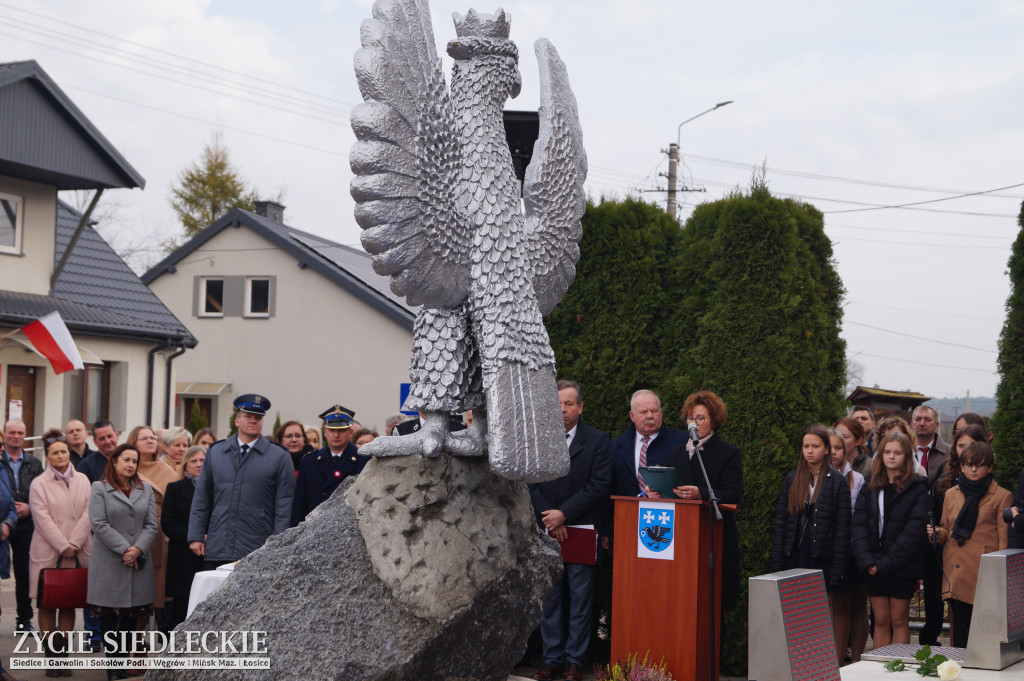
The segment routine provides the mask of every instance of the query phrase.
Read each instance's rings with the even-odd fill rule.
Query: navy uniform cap
[[[264,416],[271,406],[271,402],[266,397],[256,394],[245,394],[239,396],[234,400],[233,404],[238,411]]]
[[[345,407],[336,404],[324,411],[318,416],[324,421],[324,428],[331,429],[344,429],[351,428],[355,412]]]

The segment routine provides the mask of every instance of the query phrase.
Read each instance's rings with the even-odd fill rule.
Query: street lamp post
[[[677,128],[677,143],[670,143],[669,149],[668,194],[668,201],[667,210],[672,217],[676,217],[677,203],[676,199],[677,171],[682,126],[704,115],[734,102],[732,100],[722,102],[718,103],[714,106],[680,123]]]

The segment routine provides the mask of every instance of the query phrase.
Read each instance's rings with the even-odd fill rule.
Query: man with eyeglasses
[[[686,445],[687,433],[664,426],[660,398],[652,390],[638,390],[631,396],[629,416],[631,423],[623,433],[612,442],[613,472],[613,495],[637,496],[641,494],[642,475],[638,472],[641,466],[666,466],[669,452],[677,446]]]
[[[191,550],[198,556],[204,557],[206,569],[213,569],[226,563],[237,561],[263,545],[268,537],[289,529],[296,479],[292,458],[285,448],[266,439],[261,433],[264,417],[272,404],[266,397],[256,394],[244,394],[235,399],[237,436],[214,443],[207,452],[205,462],[196,484],[187,535]]]
[[[930,406],[920,405],[913,410],[911,422],[916,438],[915,456],[920,464],[927,472],[930,487],[948,459],[949,445],[938,436],[940,420],[938,411]],[[943,584],[943,569],[941,555],[929,549],[923,553],[923,582],[925,613],[925,623],[919,633],[919,642],[923,645],[937,645],[944,617],[944,604],[942,598]]]
[[[25,423],[20,419],[11,419],[5,424],[3,453],[0,457],[0,475],[13,496],[18,520],[10,541],[15,580],[15,588],[17,607],[16,633],[37,631],[31,622],[34,612],[29,595],[29,554],[34,526],[28,501],[30,484],[42,471],[42,464],[38,458],[24,451],[23,447],[27,435]]]

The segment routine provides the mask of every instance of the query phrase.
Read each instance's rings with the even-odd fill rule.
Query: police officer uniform
[[[292,526],[296,526],[318,505],[329,498],[345,478],[358,474],[370,459],[366,456],[358,455],[358,450],[354,444],[349,442],[343,451],[335,455],[328,446],[307,455],[300,461],[291,521]],[[319,415],[323,422],[324,428],[330,430],[339,430],[350,429],[355,412],[339,405],[335,405]]]

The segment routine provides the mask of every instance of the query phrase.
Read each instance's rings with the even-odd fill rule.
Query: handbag
[[[40,608],[82,608],[86,607],[88,583],[88,569],[80,567],[76,555],[74,568],[61,568],[62,557],[58,556],[56,568],[43,568],[40,573],[37,590]]]

